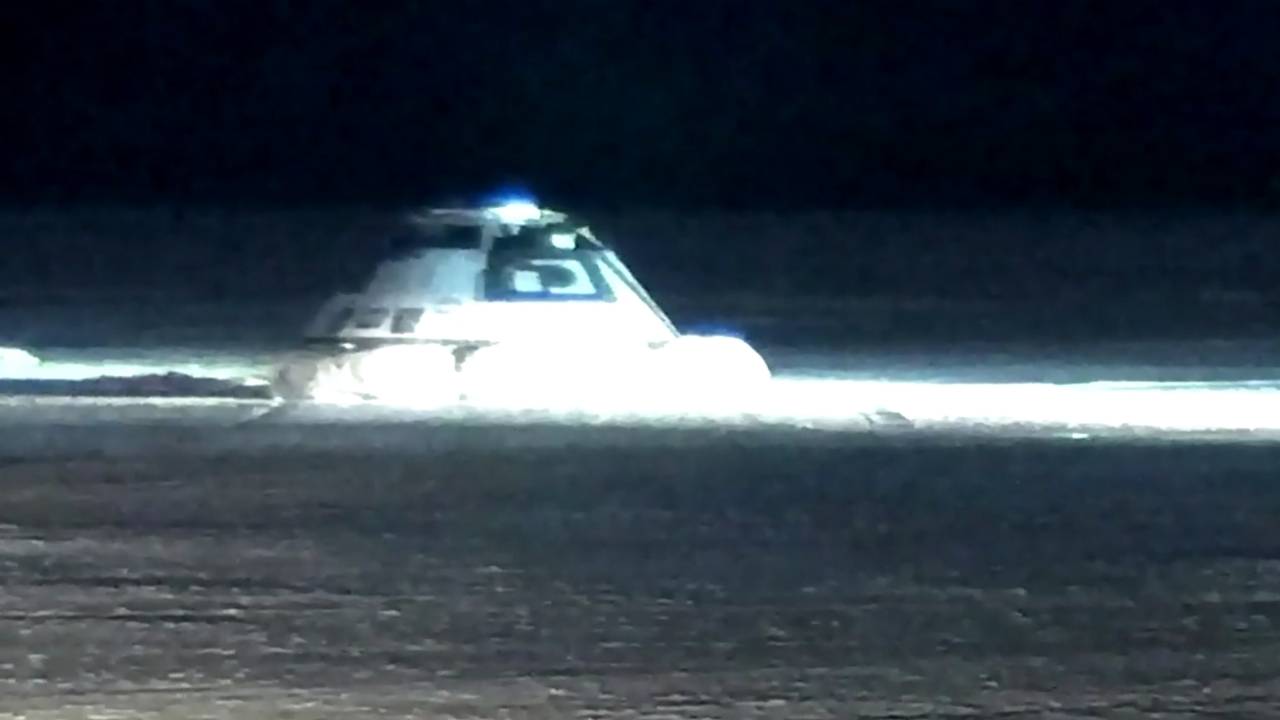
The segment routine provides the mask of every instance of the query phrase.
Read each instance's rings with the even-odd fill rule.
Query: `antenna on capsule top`
[[[435,224],[450,218],[457,222],[468,223],[482,223],[491,222],[508,226],[541,225],[564,221],[564,214],[542,208],[532,193],[519,188],[506,188],[481,195],[473,195],[468,199],[452,198],[451,202],[429,204],[407,214],[409,221],[414,223]]]
[[[535,195],[521,186],[503,186],[489,193],[482,200],[481,205],[499,221],[505,224],[517,225],[535,221],[541,218],[542,213]]]
[[[482,206],[493,207],[509,204],[518,203],[537,205],[539,201],[535,194],[527,187],[518,183],[507,183],[494,187],[477,198]]]

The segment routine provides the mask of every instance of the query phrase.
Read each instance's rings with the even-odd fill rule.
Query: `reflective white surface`
[[[805,427],[864,428],[886,424],[919,429],[1002,428],[1007,431],[1054,428],[1083,435],[1120,429],[1160,432],[1280,432],[1280,375],[1261,366],[1252,376],[1240,368],[1198,366],[1195,380],[1149,378],[1161,374],[1151,367],[1125,368],[1122,363],[1075,364],[1069,373],[1051,362],[1019,361],[1016,372],[1003,370],[997,361],[979,375],[972,370],[973,356],[956,358],[915,356],[910,363],[885,354],[877,367],[868,356],[838,353],[791,355],[780,349],[771,358],[788,357],[771,382],[737,385],[718,393],[699,392],[693,384],[682,387],[677,379],[660,388],[628,376],[625,367],[564,367],[583,392],[524,396],[480,392],[463,405],[446,398],[431,402],[384,403],[379,407],[343,407],[343,402],[321,403],[294,415],[328,418],[415,417],[458,418],[468,416],[543,418],[574,422],[766,423]],[[129,377],[170,373],[251,382],[269,372],[272,353],[150,349],[142,352],[82,350],[52,353],[39,365],[7,366],[2,379],[31,381],[80,380],[103,376]],[[1038,366],[1043,376],[1066,378],[1057,382],[1032,382]],[[10,396],[3,407],[16,408],[29,400]],[[140,398],[110,401],[117,406],[150,401]],[[976,380],[961,379],[967,369]],[[1149,379],[1124,380],[1126,374]],[[78,405],[99,402],[83,398]],[[1001,382],[1001,373],[1015,379]]]

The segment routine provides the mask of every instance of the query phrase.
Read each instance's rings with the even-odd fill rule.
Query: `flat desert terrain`
[[[38,453],[31,426],[0,443],[0,716],[20,718],[566,718],[1005,718],[1272,717],[1280,699],[1280,447],[1266,443],[1019,439],[772,430],[459,426],[424,423],[315,427],[130,423],[94,429],[88,419],[79,426],[48,424]]]

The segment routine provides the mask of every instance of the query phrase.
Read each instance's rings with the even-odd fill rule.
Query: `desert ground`
[[[47,426],[39,452],[30,427],[0,442],[0,716],[25,718],[156,717],[693,718],[998,717],[1004,718],[1271,717],[1280,703],[1280,448],[1272,443],[1023,438],[756,429],[583,428],[412,423],[319,426],[134,422],[104,430],[87,421]]]

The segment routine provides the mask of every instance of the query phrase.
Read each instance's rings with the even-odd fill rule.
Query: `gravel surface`
[[[421,445],[402,439],[393,453],[351,441],[329,451],[315,443],[260,445],[248,450],[140,438],[130,453],[96,453],[88,441],[29,456],[5,442],[0,473],[0,718],[276,718],[416,717],[433,718],[1004,718],[1275,717],[1280,691],[1280,445],[979,440],[756,432],[683,433],[614,429],[599,443],[590,429],[542,429],[538,442],[512,442],[511,429],[420,426]],[[156,429],[136,424],[114,432],[147,435]]]

